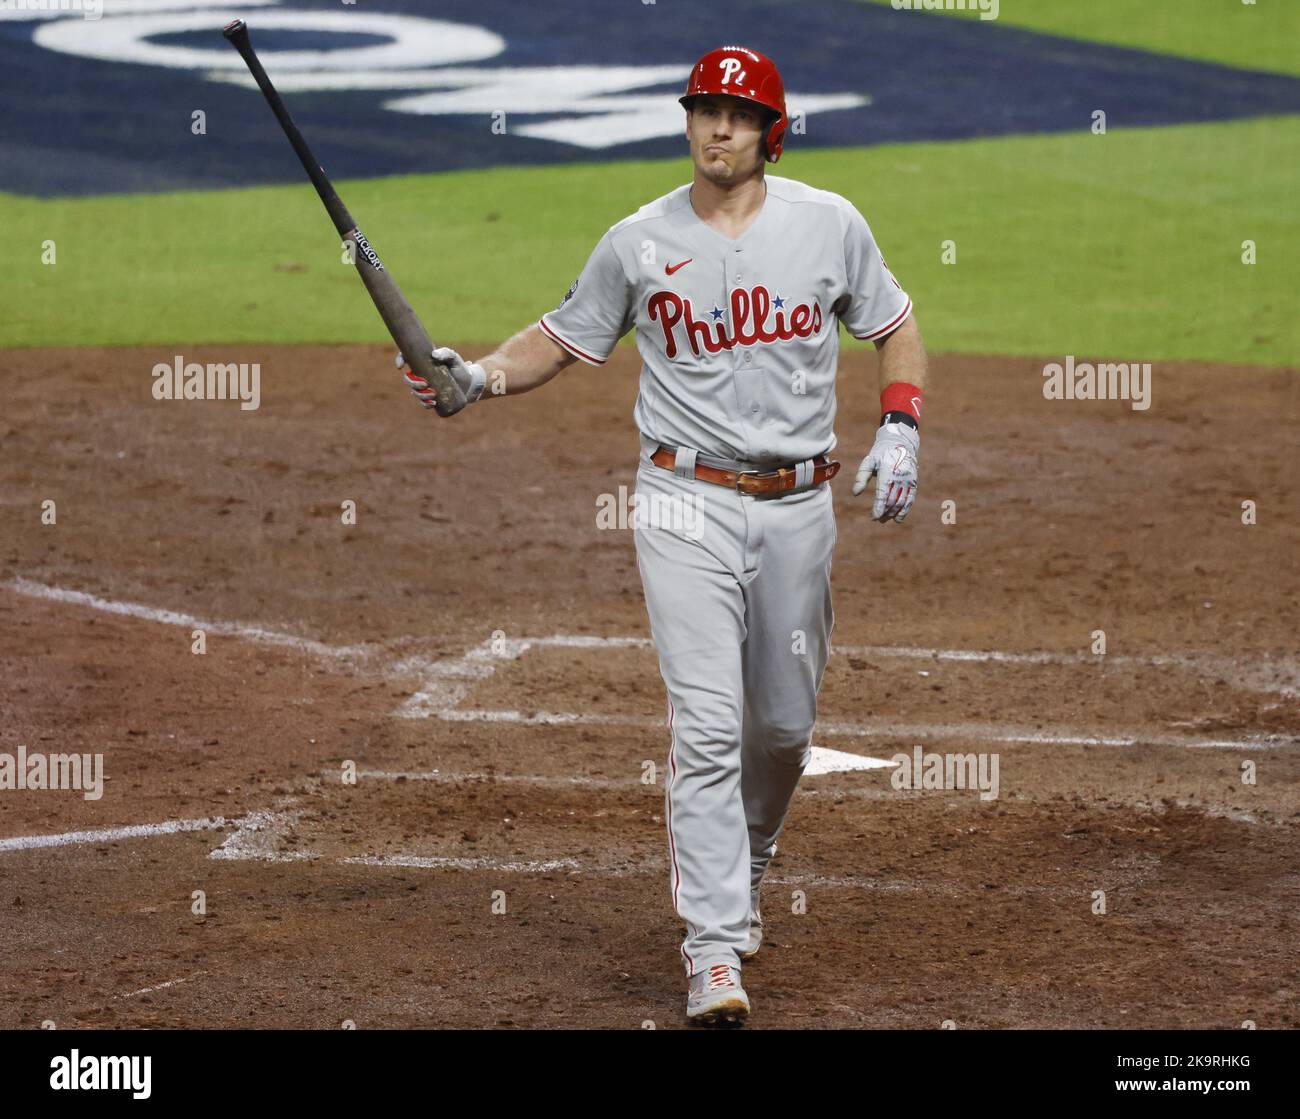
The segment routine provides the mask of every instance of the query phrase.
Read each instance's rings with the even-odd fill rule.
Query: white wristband
[[[476,363],[466,363],[466,368],[470,371],[471,381],[466,396],[467,403],[476,402],[482,395],[486,385],[486,374],[482,366]]]

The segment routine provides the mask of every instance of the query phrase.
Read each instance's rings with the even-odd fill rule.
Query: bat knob
[[[223,28],[223,36],[229,40],[232,40],[246,30],[246,23],[241,19],[235,19]]]

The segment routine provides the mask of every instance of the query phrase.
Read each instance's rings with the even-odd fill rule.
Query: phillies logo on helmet
[[[742,62],[735,58],[728,57],[722,59],[720,63],[722,74],[721,80],[723,85],[729,85],[734,76],[737,83],[743,82],[745,78]]]
[[[728,313],[715,307],[704,319],[697,319],[690,300],[671,291],[657,290],[648,299],[647,310],[650,320],[659,322],[663,331],[666,356],[672,360],[678,353],[678,326],[684,326],[686,344],[697,357],[704,352],[715,354],[741,346],[772,343],[813,336],[820,333],[823,323],[822,311],[816,300],[789,308],[780,296],[773,298],[766,287],[760,284],[749,290],[738,288],[732,291],[730,299],[730,328],[723,320]]]

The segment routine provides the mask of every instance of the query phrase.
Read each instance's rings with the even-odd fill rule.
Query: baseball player
[[[446,348],[434,351],[470,398],[520,393],[539,387],[576,360],[600,366],[633,326],[642,363],[634,419],[641,435],[637,496],[694,505],[696,531],[684,531],[682,517],[638,518],[634,545],[667,698],[671,741],[665,792],[671,897],[687,932],[680,948],[688,978],[687,1019],[700,1024],[739,1024],[750,1012],[740,965],[757,954],[763,933],[759,892],[799,778],[810,758],[817,694],[828,656],[833,619],[829,577],[836,530],[829,484],[841,465],[833,460],[839,327],[874,342],[880,353],[881,423],[851,491],[858,496],[875,476],[874,519],[903,522],[914,500],[926,358],[910,300],[888,269],[866,221],[847,199],[764,171],[779,159],[788,122],[781,77],[771,59],[745,47],[724,46],[698,60],[682,98],[694,178],[606,231],[560,305],[476,363]],[[424,406],[433,407],[435,390],[408,370],[407,382]]]

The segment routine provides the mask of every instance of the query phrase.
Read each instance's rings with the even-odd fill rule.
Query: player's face
[[[761,108],[746,100],[728,95],[707,95],[696,98],[687,117],[687,134],[695,167],[705,177],[719,184],[735,183],[752,177],[763,165],[762,142],[766,118]]]

